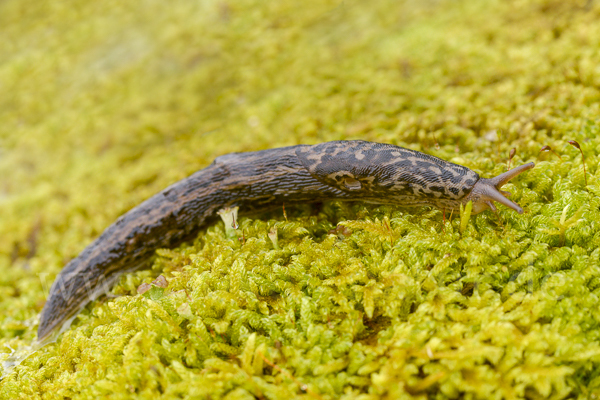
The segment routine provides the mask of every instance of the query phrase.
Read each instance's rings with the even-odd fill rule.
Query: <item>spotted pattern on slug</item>
[[[446,200],[459,200],[468,195],[479,179],[478,174],[463,166],[450,163],[433,156],[387,144],[364,142],[346,142],[340,141],[299,148],[296,152],[304,167],[318,180],[328,185],[336,187],[343,191],[358,192],[376,197],[385,198],[394,203],[401,205],[411,205],[416,203],[437,205],[441,204],[442,208],[449,204]]]
[[[394,204],[402,206],[431,205],[450,211],[473,200],[473,214],[494,207],[491,201],[497,201],[521,213],[522,209],[508,199],[498,189],[505,183],[522,172],[533,167],[533,163],[526,164],[491,179],[480,178],[476,173],[465,167],[450,163],[435,157],[396,146],[362,141],[335,141],[312,146],[302,145],[253,152],[228,154],[217,158],[211,165],[176,183],[150,198],[120,217],[74,259],[65,266],[52,285],[48,299],[42,311],[38,331],[38,340],[43,341],[62,326],[68,323],[87,303],[108,290],[122,273],[148,265],[156,249],[174,247],[194,237],[200,229],[210,223],[218,209],[235,206],[247,213],[288,204],[334,199]]]

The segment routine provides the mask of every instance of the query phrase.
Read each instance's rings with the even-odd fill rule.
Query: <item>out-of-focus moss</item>
[[[600,185],[598,180],[600,93],[600,8],[591,1],[475,1],[401,2],[384,0],[329,2],[254,1],[98,2],[71,0],[36,2],[6,0],[0,3],[0,362],[35,339],[36,318],[58,271],[118,216],[167,185],[206,165],[219,154],[338,139],[365,139],[402,145],[460,163],[489,178],[505,171],[510,148],[518,148],[512,166],[535,160],[536,167],[505,187],[526,211],[522,216],[503,208],[473,216],[461,227],[461,215],[452,215],[444,225],[441,211],[424,208],[404,209],[340,203],[294,207],[239,219],[240,229],[228,232],[222,222],[202,230],[195,241],[177,249],[160,249],[152,268],[123,276],[110,298],[99,299],[84,310],[58,341],[34,352],[0,382],[1,399],[189,398],[444,399],[598,398],[600,394]],[[136,288],[162,274],[168,282],[140,295]],[[587,187],[580,152],[566,143],[577,139],[586,157]],[[538,151],[549,144],[562,158]]]

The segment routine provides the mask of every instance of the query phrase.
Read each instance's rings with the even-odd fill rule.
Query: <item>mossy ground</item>
[[[142,2],[64,0],[42,2],[0,1],[0,361],[35,338],[36,320],[50,284],[60,269],[118,216],[156,192],[208,164],[218,154],[338,139],[363,139],[404,145],[467,166],[488,178],[506,170],[509,149],[517,147],[513,165],[534,161],[537,166],[506,187],[527,212],[521,216],[504,208],[472,217],[462,234],[458,215],[442,229],[442,212],[426,208],[404,209],[338,202],[287,209],[287,221],[280,210],[242,218],[235,238],[225,232],[222,222],[209,227],[185,247],[161,250],[152,269],[125,275],[112,292],[120,297],[104,298],[87,307],[58,341],[32,354],[0,383],[1,399],[189,398],[442,399],[598,398],[600,394],[600,190],[598,170],[600,143],[600,8],[593,2],[523,1],[218,1]],[[138,295],[136,287],[164,274],[169,286]],[[577,139],[586,155],[587,189],[581,155],[566,140]],[[267,236],[273,226],[278,230],[278,249]],[[549,144],[563,159],[539,150]]]

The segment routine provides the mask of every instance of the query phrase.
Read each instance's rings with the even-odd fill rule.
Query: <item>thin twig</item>
[[[555,152],[549,145],[544,145],[540,150],[540,152],[550,151],[555,155],[562,161],[562,157]]]
[[[588,184],[587,181],[586,168],[585,164],[585,160],[583,152],[578,142],[574,140],[569,140],[568,143],[577,148],[580,152],[582,156],[582,161],[584,170],[584,174],[586,189]]]
[[[508,164],[508,170],[510,170],[511,164],[511,162],[516,153],[516,148],[512,148],[509,153]]]

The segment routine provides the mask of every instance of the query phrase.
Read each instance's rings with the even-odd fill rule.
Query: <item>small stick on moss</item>
[[[540,150],[540,152],[544,152],[549,151],[551,152],[555,155],[562,161],[562,157],[555,152],[549,145],[544,145]]]
[[[585,160],[583,152],[578,142],[574,140],[569,140],[568,143],[577,148],[580,152],[582,156],[582,161],[584,172],[584,174],[586,189],[588,184],[587,181],[586,168],[585,164]]]
[[[514,157],[516,153],[516,148],[512,148],[509,153],[508,164],[508,170],[512,169],[511,168],[511,162]]]
[[[323,399],[319,395],[311,390],[308,385],[301,382],[288,372],[279,367],[277,364],[273,363],[266,358],[261,352],[256,353],[262,358],[264,362],[281,373],[286,376],[297,384],[303,392],[305,392],[317,399]]]
[[[443,217],[442,230],[445,235],[445,230],[446,214],[446,210],[447,209],[443,208]]]
[[[216,336],[215,332],[213,330],[210,326],[207,325],[206,327],[213,338],[217,337]]]
[[[496,216],[498,220],[499,225],[503,228],[503,232],[506,228],[506,227],[503,223],[503,221],[501,217],[499,212],[496,210],[493,211]]]
[[[387,218],[388,217],[384,218],[382,222],[387,229],[390,237],[390,244],[392,248],[394,244],[393,242],[394,240],[393,233],[390,227],[387,222]]]
[[[287,215],[285,207],[285,203],[282,203],[283,213],[284,218],[286,221],[287,223],[288,221]]]

